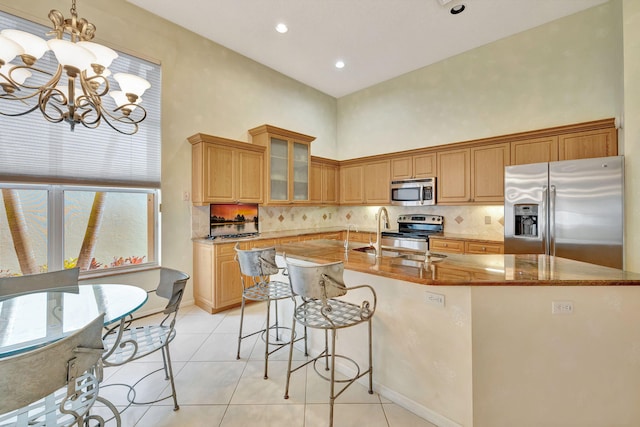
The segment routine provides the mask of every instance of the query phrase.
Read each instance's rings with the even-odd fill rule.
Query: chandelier
[[[53,24],[53,30],[46,35],[55,37],[47,41],[30,33],[13,29],[0,30],[0,114],[7,116],[21,116],[39,110],[47,121],[55,123],[66,121],[73,131],[77,123],[89,128],[96,128],[103,121],[120,133],[131,135],[138,131],[138,124],[146,118],[146,110],[140,105],[142,93],[151,86],[145,79],[132,74],[116,73],[112,76],[108,68],[118,55],[114,50],[90,41],[94,38],[96,27],[83,18],[78,18],[76,10],[76,0],[72,0],[71,19],[65,19],[62,13],[52,9],[48,16]],[[57,70],[51,71],[42,68],[36,63],[48,50],[52,51],[57,61]],[[120,90],[110,91],[110,76],[118,83]],[[108,93],[113,99],[105,98]],[[10,103],[12,108],[6,108]]]

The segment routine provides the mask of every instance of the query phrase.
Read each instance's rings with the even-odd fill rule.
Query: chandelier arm
[[[123,119],[128,118],[124,115],[121,119],[115,118],[108,113],[105,115],[103,115],[104,121],[110,127],[114,130],[122,134],[127,135],[132,135],[137,132],[139,127],[138,124],[141,120],[135,121],[129,119],[129,123],[126,123]],[[119,123],[123,123],[128,124],[133,126],[133,130],[129,132],[121,130],[112,124],[108,117],[112,118]]]

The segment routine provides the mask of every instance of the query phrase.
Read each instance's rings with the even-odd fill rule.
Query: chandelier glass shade
[[[120,133],[131,135],[138,131],[138,126],[146,117],[146,111],[141,105],[142,95],[151,85],[142,77],[126,73],[116,73],[112,75],[108,68],[118,55],[114,50],[91,41],[94,37],[96,28],[84,18],[78,18],[76,11],[76,1],[72,0],[71,18],[65,19],[60,11],[50,10],[49,18],[53,24],[53,30],[47,34],[55,37],[47,40],[27,32],[14,29],[4,29],[0,31],[0,114],[7,116],[20,116],[39,110],[47,121],[56,123],[64,121],[70,124],[72,131],[77,123],[91,129],[98,127],[103,121]],[[57,63],[54,67],[40,67],[39,61],[47,51],[52,51]],[[116,82],[120,90],[111,90],[113,84],[109,78]]]

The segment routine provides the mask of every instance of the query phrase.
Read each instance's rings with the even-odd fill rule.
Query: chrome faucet
[[[345,251],[348,251],[349,243],[349,233],[351,228],[353,228],[356,232],[358,231],[356,226],[353,224],[347,224],[347,230],[346,239],[344,242],[344,247]]]
[[[389,217],[387,209],[384,207],[380,207],[377,214],[377,225],[376,232],[377,240],[376,238],[375,248],[376,258],[380,258],[382,256],[381,241],[381,220],[383,213],[385,217],[385,228],[389,229]]]

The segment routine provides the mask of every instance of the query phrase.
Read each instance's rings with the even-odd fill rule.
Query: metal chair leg
[[[290,398],[288,394],[291,374],[292,359],[293,353],[293,346],[294,342],[296,322],[294,318],[292,322],[291,333],[291,337],[289,347],[289,357],[288,362],[287,375],[284,398],[286,399]],[[305,343],[306,345],[306,340]]]
[[[270,318],[270,308],[271,300],[268,298],[266,303],[267,309],[266,321],[265,336],[265,353],[264,358],[265,362],[264,369],[264,379],[268,379],[268,362],[269,352]]]
[[[329,427],[333,426],[334,409],[335,395],[335,355],[336,351],[335,347],[336,339],[336,330],[332,329],[331,359],[331,369],[330,392],[330,406],[329,423]]]
[[[243,322],[245,305],[245,299],[243,295],[241,303],[241,314],[239,330],[238,341],[237,357],[236,358],[238,361],[240,358],[240,356],[242,337]]]
[[[174,411],[179,410],[179,406],[177,400],[177,394],[174,381],[173,369],[172,368],[171,360],[168,343],[163,349],[163,354],[166,350],[167,365],[169,372],[169,376],[172,393],[174,404]]]
[[[373,394],[373,384],[372,375],[373,371],[372,366],[372,321],[369,317],[368,324],[369,346],[369,391],[368,389],[369,394]]]

